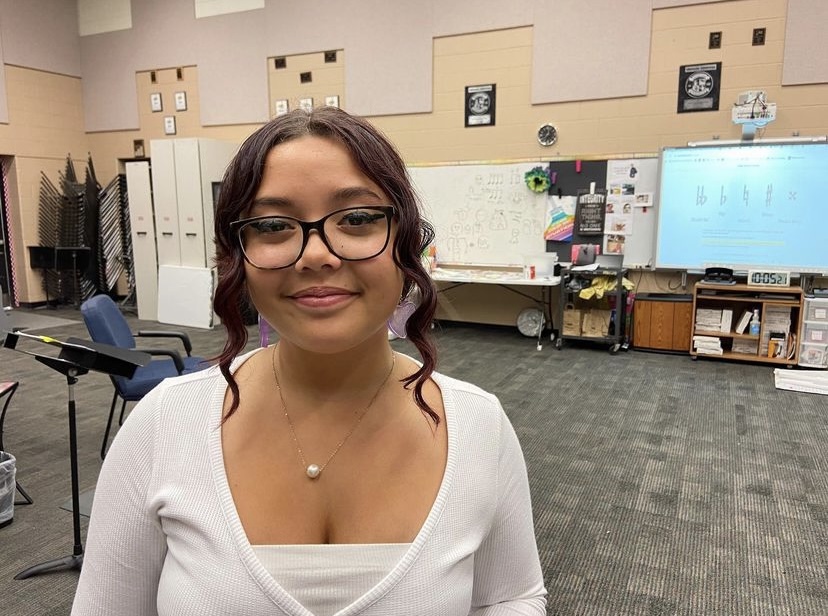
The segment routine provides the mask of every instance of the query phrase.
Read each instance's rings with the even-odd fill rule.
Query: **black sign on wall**
[[[686,65],[680,67],[678,83],[678,100],[677,113],[708,111],[715,111],[719,109],[719,101],[722,62],[715,63]]]
[[[486,84],[488,85],[465,86],[465,126],[495,126],[496,98],[496,84]]]
[[[598,190],[594,192],[584,191],[580,191],[577,197],[575,216],[575,233],[582,236],[601,236],[604,231],[604,227],[606,203],[606,190]]]

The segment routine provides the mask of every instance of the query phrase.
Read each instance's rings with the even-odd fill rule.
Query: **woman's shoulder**
[[[431,375],[440,389],[447,412],[453,412],[460,421],[480,426],[485,425],[493,428],[502,422],[503,414],[503,409],[497,396],[475,384],[436,372]]]
[[[181,403],[194,407],[200,406],[196,402],[209,404],[212,399],[223,400],[223,393],[226,388],[227,383],[218,365],[212,365],[202,370],[168,378],[163,381],[149,394],[145,398],[161,407],[172,405],[177,406]],[[246,361],[261,349],[255,349],[235,358],[230,367],[231,372],[234,372]]]
[[[479,398],[494,403],[498,402],[495,395],[472,383],[455,378],[436,371],[431,376],[444,392],[448,391],[457,394]]]
[[[430,374],[431,378],[438,386],[444,398],[448,398],[452,399],[460,397],[466,399],[476,399],[481,402],[500,407],[497,397],[493,394],[472,383],[455,378],[435,370]],[[401,352],[401,355],[409,360],[418,367],[422,366],[422,362],[415,358]]]

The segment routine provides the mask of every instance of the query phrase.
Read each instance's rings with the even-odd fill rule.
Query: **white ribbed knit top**
[[[382,580],[393,569],[409,548],[411,544],[395,543],[391,544],[335,544],[313,545],[252,545],[254,553],[268,572],[284,590],[315,616],[332,616],[339,610],[353,602]]]
[[[99,476],[87,537],[85,558],[71,615],[75,616],[314,616],[269,574],[253,551],[237,513],[224,469],[220,423],[226,383],[216,367],[162,382],[135,407],[113,443]],[[438,374],[432,375],[443,397],[448,438],[446,469],[435,501],[423,525],[404,555],[381,581],[337,612],[337,616],[446,616],[545,615],[545,593],[534,533],[528,481],[524,461],[515,432],[496,398],[475,386]]]

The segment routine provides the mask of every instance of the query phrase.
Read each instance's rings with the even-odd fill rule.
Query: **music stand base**
[[[78,554],[56,559],[39,564],[28,568],[14,576],[14,580],[21,580],[41,574],[65,570],[81,570],[83,562],[83,554]]]

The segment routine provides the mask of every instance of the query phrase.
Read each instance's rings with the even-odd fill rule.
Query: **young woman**
[[[496,398],[476,387],[434,372],[435,351],[427,333],[435,308],[435,292],[420,260],[423,249],[434,237],[430,226],[422,219],[403,162],[388,140],[367,122],[332,107],[310,112],[296,111],[271,121],[247,139],[225,174],[216,215],[219,281],[214,304],[229,334],[217,367],[163,382],[135,408],[111,448],[99,478],[88,535],[86,556],[73,609],[75,616],[100,615],[393,615],[545,614],[545,593],[534,534],[526,469],[516,435]],[[247,342],[241,309],[248,300],[278,333],[278,344],[237,357]],[[404,325],[423,362],[395,353],[388,342],[387,323],[391,318],[399,331],[414,292],[419,304]]]

